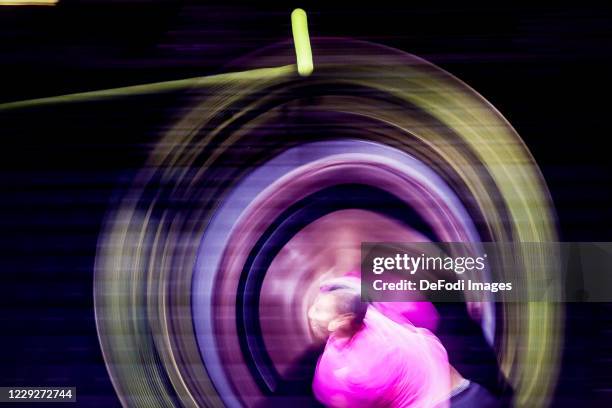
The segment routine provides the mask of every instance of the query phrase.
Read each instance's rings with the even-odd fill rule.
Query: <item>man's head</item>
[[[328,338],[330,334],[335,333],[343,335],[352,335],[361,326],[367,310],[368,304],[361,301],[359,285],[354,279],[348,278],[338,278],[323,283],[320,288],[320,292],[309,309],[308,316],[311,329],[314,335],[318,338],[323,340]]]

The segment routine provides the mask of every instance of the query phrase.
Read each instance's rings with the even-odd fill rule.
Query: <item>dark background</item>
[[[156,1],[118,1],[78,2],[61,0],[56,7],[0,7],[0,103],[10,101],[219,73],[229,62],[261,47],[290,38],[290,11],[296,6],[307,9],[311,36],[344,36],[381,43],[421,56],[459,77],[489,100],[517,129],[539,164],[550,189],[558,215],[561,236],[563,241],[612,241],[612,170],[608,142],[611,137],[612,9],[582,3],[576,7],[503,5],[473,6],[462,4],[395,5],[386,3],[319,5],[292,2],[239,4]],[[84,405],[112,406],[119,405],[104,366],[95,330],[92,291],[93,267],[98,236],[107,210],[126,186],[160,136],[183,111],[185,98],[179,92],[160,95],[0,112],[1,149],[0,174],[0,386],[76,386],[79,402]],[[554,406],[607,406],[612,400],[612,307],[608,304],[568,304],[565,347]]]

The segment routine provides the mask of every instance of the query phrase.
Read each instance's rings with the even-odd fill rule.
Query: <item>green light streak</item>
[[[0,104],[0,110],[7,110],[54,104],[83,102],[101,100],[134,95],[142,95],[175,91],[193,88],[198,88],[227,83],[229,81],[252,81],[273,78],[291,74],[295,72],[295,65],[287,65],[278,67],[257,69],[239,72],[229,73],[153,83],[71,94],[12,102]]]
[[[298,72],[301,76],[309,76],[313,71],[313,62],[308,30],[307,17],[304,10],[298,8],[293,11],[291,15],[292,29],[296,53]]]

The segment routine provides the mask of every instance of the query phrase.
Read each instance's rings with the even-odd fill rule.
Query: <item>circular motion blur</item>
[[[483,98],[458,79],[426,61],[400,51],[368,43],[337,39],[313,39],[314,70],[306,76],[298,75],[291,43],[270,47],[237,62],[232,71],[275,67],[262,76],[239,76],[195,90],[187,113],[164,135],[117,208],[112,209],[99,242],[95,281],[96,320],[104,357],[116,391],[125,406],[265,406],[268,401],[281,398],[287,383],[299,383],[291,367],[317,342],[306,316],[323,280],[359,273],[361,242],[557,242],[549,194],[533,158],[510,124]],[[466,292],[465,297],[471,319],[477,322],[504,375],[514,390],[516,406],[545,405],[555,384],[563,316],[555,303],[495,303]],[[427,302],[416,302],[410,311],[413,324],[436,331],[444,312]],[[523,283],[529,289],[535,273],[525,259]],[[507,255],[522,260],[527,255],[515,252]],[[538,252],[529,259],[549,256]]]

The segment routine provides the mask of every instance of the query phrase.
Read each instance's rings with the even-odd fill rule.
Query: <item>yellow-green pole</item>
[[[302,76],[309,76],[313,71],[313,63],[311,47],[309,37],[306,12],[302,9],[297,8],[293,11],[291,15],[292,30],[296,54],[298,73]]]

